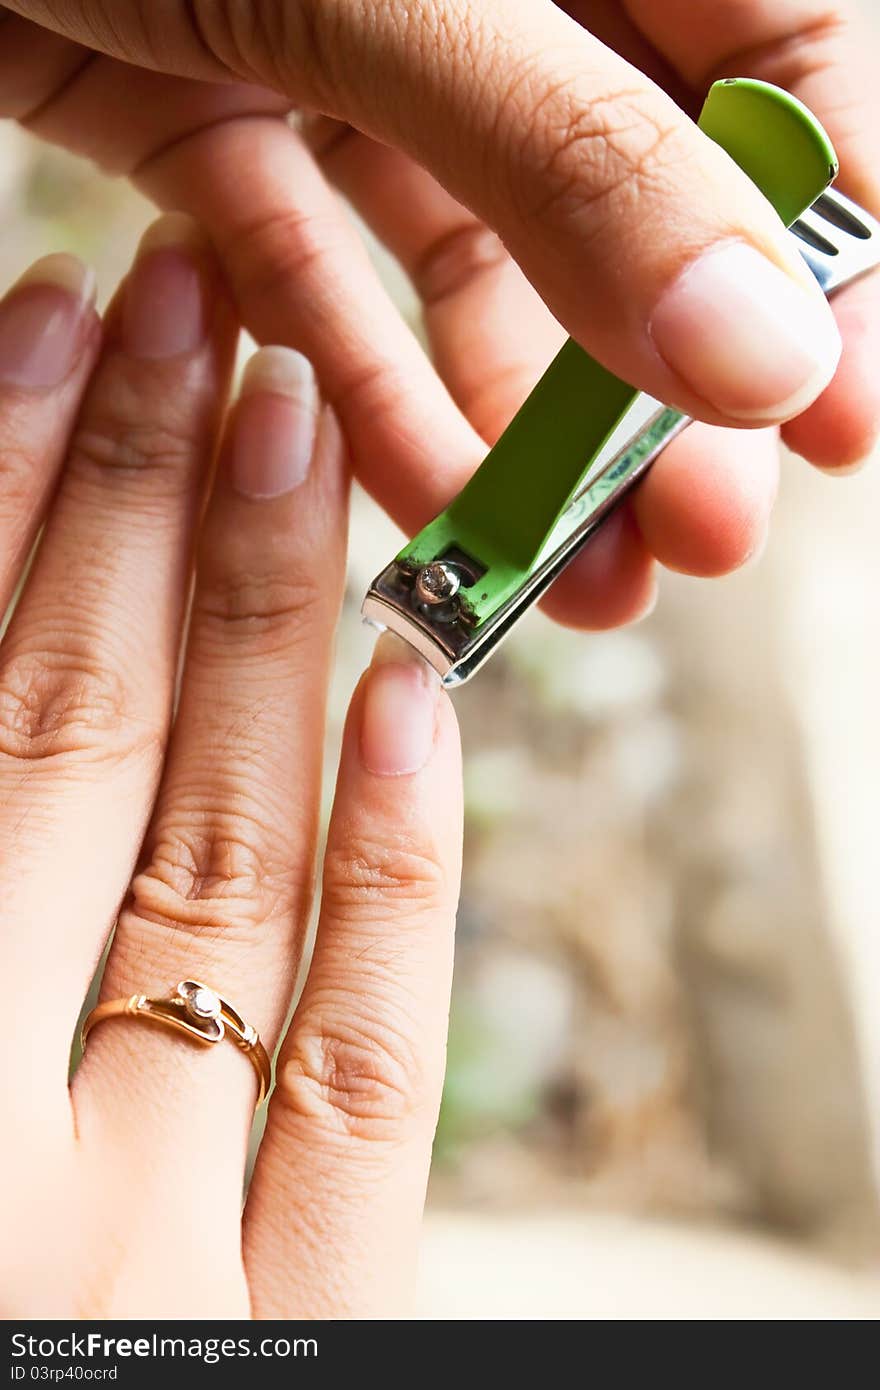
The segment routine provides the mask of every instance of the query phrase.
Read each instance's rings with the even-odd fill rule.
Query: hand
[[[344,575],[346,480],[340,432],[305,360],[286,348],[263,349],[250,363],[221,445],[216,483],[199,527],[236,332],[211,253],[186,217],[170,216],[150,230],[101,331],[84,268],[64,255],[40,261],[0,304],[0,608],[8,604],[54,490],[38,552],[0,648],[0,948],[5,1048],[0,1099],[8,1136],[0,1157],[0,1299],[6,1317],[367,1316],[399,1311],[408,1294],[443,1070],[461,818],[456,730],[448,701],[408,648],[381,645],[351,704],[326,852],[321,915],[311,971],[281,1052],[268,1122],[242,1219],[241,1196],[256,1085],[248,1060],[228,1041],[209,1048],[134,1018],[109,1018],[94,1029],[70,1089],[67,1081],[70,1044],[82,998],[115,922],[101,996],[166,995],[191,976],[229,997],[272,1050],[282,1031],[302,956],[312,894],[326,687]],[[197,571],[179,705],[168,736],[196,531]]]
[[[838,469],[865,456],[879,428],[875,373],[880,325],[877,276],[840,295],[833,310],[845,344],[842,365],[828,389],[840,346],[831,317],[780,238],[779,224],[751,185],[690,122],[712,77],[733,70],[779,82],[799,95],[825,121],[842,155],[842,187],[879,214],[875,44],[860,33],[850,3],[806,0],[570,0],[567,13],[547,0],[384,0],[169,2],[157,13],[133,0],[7,0],[2,44],[0,102],[31,129],[127,173],[164,206],[186,207],[210,229],[246,324],[261,341],[284,341],[307,352],[343,424],[361,480],[410,533],[450,500],[545,366],[562,333],[529,281],[564,326],[617,373],[716,426],[786,423],[786,442],[822,466]],[[776,487],[778,463],[773,432],[734,433],[700,426],[678,441],[624,509],[554,587],[547,605],[564,622],[604,627],[636,616],[653,600],[655,560],[692,574],[716,575],[740,564],[762,544]],[[440,384],[382,291],[331,189],[344,190],[410,273],[421,293]],[[765,270],[756,297],[710,251],[743,240],[786,274]],[[325,115],[309,135],[315,159],[282,118],[292,105]]]

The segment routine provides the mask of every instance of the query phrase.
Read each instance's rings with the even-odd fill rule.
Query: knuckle
[[[394,1143],[406,1138],[439,1103],[439,1081],[430,1072],[409,1039],[407,1028],[388,1022],[359,1018],[355,1001],[349,1001],[353,1018],[340,1017],[346,1003],[339,999],[330,1006],[315,1000],[306,1015],[295,1023],[289,1051],[278,1071],[276,1089],[279,1108],[293,1119],[305,1119],[341,1136]]]
[[[286,645],[309,632],[311,623],[324,611],[326,598],[318,579],[306,575],[258,574],[241,569],[211,576],[198,590],[194,606],[202,641],[215,631],[222,642],[238,635],[251,643],[256,637],[262,639],[264,645]]]
[[[161,420],[144,419],[149,413],[148,404],[142,400],[130,410],[92,417],[78,428],[73,438],[68,472],[72,476],[106,484],[109,475],[122,476],[136,481],[140,492],[155,494],[157,501],[163,503],[180,495],[188,486],[193,463],[201,452],[194,421],[190,412],[183,409],[189,394],[184,383],[176,397],[181,404],[176,410],[173,400],[162,401]]]
[[[270,832],[254,820],[241,815],[202,815],[199,824],[165,824],[158,832],[147,867],[135,876],[125,916],[175,934],[220,935],[228,942],[251,942],[259,928],[290,911],[293,892],[291,864],[272,852]]]
[[[524,182],[527,200],[525,216],[541,219],[555,218],[576,223],[584,235],[597,235],[619,219],[622,207],[634,205],[645,193],[668,184],[670,167],[688,161],[694,151],[670,102],[669,111],[642,88],[612,92],[583,104],[566,85],[555,88],[535,100],[530,115],[528,148],[517,150],[517,160],[534,160],[534,149],[544,152]]]
[[[0,515],[7,516],[11,519],[17,517],[33,498],[43,472],[38,459],[30,452],[4,440],[0,444]]]
[[[485,225],[474,220],[460,224],[444,235],[427,249],[414,269],[412,277],[418,293],[427,306],[431,307],[472,287],[479,279],[495,270],[507,260],[507,254],[498,236]]]
[[[65,54],[62,63],[44,61],[44,55],[39,49],[28,51],[30,45],[25,45],[24,55],[14,42],[10,42],[7,49],[0,44],[0,115],[15,119],[26,128],[38,132],[43,118],[52,111],[55,101],[81,80],[98,59],[98,54],[69,46],[71,51]]]
[[[194,37],[202,50],[220,63],[226,70],[245,77],[282,86],[296,100],[317,102],[333,52],[333,44],[328,42],[334,4],[303,0],[294,6],[265,3],[240,4],[235,0],[189,0],[187,10]]]
[[[232,266],[238,301],[276,304],[289,303],[293,292],[300,296],[304,284],[333,284],[338,278],[335,267],[351,255],[351,232],[341,217],[334,214],[287,207],[270,215],[263,215],[258,220],[244,219],[224,248],[226,263]]]
[[[390,910],[397,916],[417,916],[435,911],[446,898],[447,880],[439,858],[431,846],[417,842],[406,831],[396,830],[384,840],[361,833],[344,835],[339,843],[328,847],[325,857],[321,909],[339,922],[370,922],[387,919]]]
[[[22,761],[41,760],[76,754],[118,758],[151,749],[160,755],[163,731],[146,720],[138,720],[131,708],[126,682],[109,668],[100,669],[80,654],[59,649],[53,651],[23,652],[7,661],[0,672],[0,753]]]

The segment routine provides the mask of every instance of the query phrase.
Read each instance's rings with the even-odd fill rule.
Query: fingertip
[[[268,501],[289,494],[306,481],[315,454],[320,404],[314,370],[306,357],[290,348],[264,346],[247,363],[241,382],[237,404],[230,421],[226,456],[232,487],[243,497],[255,502]]]
[[[391,817],[414,829],[431,830],[430,803],[445,804],[453,823],[460,800],[460,743],[458,723],[453,704],[436,671],[407,642],[386,630],[378,636],[370,664],[360,678],[349,703],[340,769],[339,787],[363,806],[371,806],[380,819]]]
[[[100,338],[99,321],[94,309],[96,283],[93,271],[76,257],[65,254],[53,254],[40,259],[30,266],[0,301],[0,386],[44,391],[61,386],[96,348]]]
[[[647,547],[665,567],[697,577],[718,577],[742,567],[763,550],[778,485],[779,466],[777,438],[774,431],[745,431],[695,424],[668,448],[637,491],[634,500],[635,516]]]
[[[654,561],[645,544],[629,507],[624,506],[611,516],[575,558],[542,600],[542,607],[549,617],[564,626],[582,630],[604,630],[637,622],[652,612],[657,600],[657,579]]]
[[[794,417],[814,401],[834,376],[841,356],[841,339],[835,319],[818,287],[790,274],[751,245],[732,239],[710,248],[689,265],[663,293],[649,323],[650,338],[662,359],[696,395],[727,420],[771,424]]]
[[[209,242],[197,223],[186,214],[172,212],[164,214],[149,225],[141,237],[131,269],[122,288],[119,312],[119,332],[122,349],[129,355],[143,361],[162,361],[195,353],[212,337],[216,326],[215,308],[219,297],[220,284],[216,261]]]
[[[406,878],[425,882],[424,906],[455,903],[462,848],[463,794],[460,737],[454,705],[435,672],[400,638],[382,633],[373,660],[359,680],[349,704],[328,841],[338,847],[356,842],[380,859],[390,854]],[[400,910],[405,916],[407,895],[404,891],[399,905],[389,900],[388,913]],[[343,863],[351,857],[343,851]],[[378,891],[387,886],[378,881]]]
[[[432,756],[435,741],[440,690],[439,676],[412,647],[395,634],[385,631],[378,639],[365,683],[360,715],[360,753],[364,769],[372,775],[382,777],[404,777],[419,772]]]
[[[880,275],[875,274],[856,283],[835,297],[834,310],[845,347],[837,373],[825,391],[807,410],[784,426],[783,437],[788,447],[824,472],[842,476],[858,471],[873,451],[880,436],[880,395],[877,390],[877,362],[880,357]]]
[[[65,252],[49,254],[39,259],[29,266],[12,287],[10,294],[32,285],[53,286],[67,292],[83,306],[93,305],[96,297],[97,282],[94,270],[77,256]]]
[[[305,355],[290,347],[279,345],[267,345],[257,349],[248,360],[244,369],[239,389],[239,397],[261,393],[275,393],[297,400],[302,400],[312,409],[317,393],[317,384],[313,366]]]

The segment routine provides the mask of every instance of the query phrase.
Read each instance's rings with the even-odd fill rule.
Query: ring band
[[[91,1030],[104,1020],[116,1017],[133,1017],[155,1022],[176,1030],[203,1044],[212,1045],[221,1042],[226,1036],[248,1057],[259,1079],[258,1106],[265,1097],[271,1085],[271,1061],[256,1029],[245,1022],[234,1006],[208,986],[192,979],[179,982],[173,995],[162,998],[150,998],[142,994],[106,1001],[96,1006],[85,1019],[81,1034],[83,1050]]]

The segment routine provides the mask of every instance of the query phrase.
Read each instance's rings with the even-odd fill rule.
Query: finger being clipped
[[[460,873],[462,799],[457,731],[452,709],[435,676],[405,644],[386,634],[350,708],[324,867],[322,905],[312,969],[278,1062],[276,1088],[245,1214],[245,1252],[256,1316],[365,1317],[400,1315],[409,1297],[444,1067],[454,924]]]

